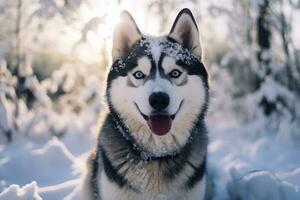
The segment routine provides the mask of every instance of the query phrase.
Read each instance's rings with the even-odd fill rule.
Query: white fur
[[[102,200],[204,200],[205,193],[206,187],[206,180],[204,175],[203,179],[199,182],[198,182],[192,190],[187,191],[179,189],[175,190],[171,188],[169,191],[163,192],[144,192],[138,193],[131,191],[133,190],[125,189],[121,189],[115,184],[110,181],[109,181],[104,172],[102,172],[100,180],[100,184],[101,196]]]
[[[151,37],[151,36],[146,39],[146,40],[149,44],[150,49],[151,53],[152,56],[156,64],[157,67],[158,63],[158,62],[162,52],[162,42],[167,39],[164,37]]]

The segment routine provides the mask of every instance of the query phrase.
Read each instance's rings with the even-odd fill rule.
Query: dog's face
[[[188,140],[191,130],[200,117],[203,117],[208,103],[208,76],[204,66],[201,62],[201,50],[197,26],[190,10],[184,9],[178,15],[168,36],[158,37],[146,37],[141,34],[130,14],[126,12],[122,12],[122,20],[117,27],[114,34],[113,57],[114,62],[108,77],[107,88],[107,96],[110,109],[118,119],[116,120],[121,120],[137,143],[148,151],[156,155],[161,155],[173,152],[181,148]]]

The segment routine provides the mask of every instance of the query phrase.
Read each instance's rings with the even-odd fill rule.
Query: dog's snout
[[[155,110],[160,111],[166,108],[169,104],[170,99],[168,95],[169,94],[167,94],[163,92],[154,92],[156,93],[152,93],[149,98],[149,103]]]

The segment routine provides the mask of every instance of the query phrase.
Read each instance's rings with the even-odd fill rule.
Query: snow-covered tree
[[[233,96],[239,106],[239,111],[243,110],[242,116],[250,116],[250,118],[269,119],[266,124],[279,128],[281,122],[286,120],[292,122],[300,117],[298,106],[299,92],[299,74],[297,71],[297,56],[289,56],[296,53],[291,36],[291,17],[294,9],[299,9],[289,1],[280,0],[276,1],[263,0],[259,1],[255,0],[233,1],[234,3],[227,6],[214,4],[210,6],[211,14],[215,16],[225,16],[228,21],[229,32],[227,41],[229,41],[229,50],[224,56],[219,64],[227,69],[233,80],[234,85]]]

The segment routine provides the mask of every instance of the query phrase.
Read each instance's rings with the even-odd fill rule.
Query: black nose
[[[149,103],[152,107],[158,111],[160,111],[164,109],[169,105],[169,101],[170,101],[169,97],[166,93],[162,92],[154,92],[156,93],[152,93],[149,98]]]

